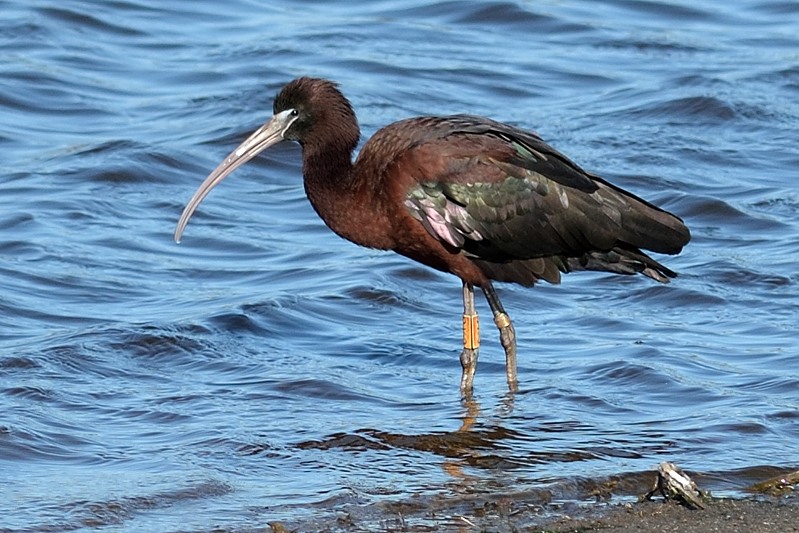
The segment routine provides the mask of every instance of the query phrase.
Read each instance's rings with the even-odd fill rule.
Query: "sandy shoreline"
[[[524,527],[518,531],[577,532],[600,531],[610,533],[654,532],[669,533],[751,532],[756,533],[799,532],[799,498],[793,497],[763,497],[743,499],[713,499],[701,510],[690,510],[681,505],[659,501],[636,504],[616,505],[605,509],[592,511],[585,516],[573,518],[563,517],[536,527]]]
[[[297,523],[277,522],[269,524],[274,533],[305,532],[350,533],[360,532],[411,533],[433,532],[454,533],[501,533],[532,532],[571,533],[585,532],[626,533],[638,532],[681,533],[743,532],[756,533],[799,532],[799,494],[792,493],[784,496],[756,496],[739,499],[715,498],[708,500],[705,509],[692,510],[673,502],[665,502],[661,499],[640,503],[565,503],[540,505],[513,498],[499,499],[471,500],[466,507],[460,498],[454,498],[447,505],[440,501],[434,505],[411,505],[386,502],[376,507],[368,505],[364,508],[355,507],[326,516]]]

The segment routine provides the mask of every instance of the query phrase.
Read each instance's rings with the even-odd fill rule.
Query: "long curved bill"
[[[202,201],[212,189],[236,169],[252,159],[265,149],[283,140],[285,132],[297,118],[296,113],[293,109],[288,109],[272,116],[270,120],[258,129],[227,156],[219,166],[214,169],[198,188],[184,209],[178,223],[174,236],[175,243],[179,243],[190,218]]]

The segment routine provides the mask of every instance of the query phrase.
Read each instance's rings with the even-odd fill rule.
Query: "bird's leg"
[[[473,381],[475,373],[478,356],[479,340],[479,322],[474,303],[474,290],[473,285],[463,281],[463,301],[464,305],[463,324],[463,342],[464,346],[460,357],[462,368],[461,392],[465,395],[470,394],[473,388]]]
[[[514,392],[518,386],[517,373],[516,340],[515,331],[509,316],[505,311],[497,294],[489,280],[482,288],[490,307],[494,317],[494,321],[499,330],[501,343],[504,349],[506,357],[506,375],[509,388]]]

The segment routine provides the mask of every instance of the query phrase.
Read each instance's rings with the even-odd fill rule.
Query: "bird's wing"
[[[408,189],[405,204],[409,211],[433,236],[475,257],[492,261],[506,261],[552,256],[575,257],[597,251],[608,251],[617,246],[646,249],[663,253],[677,253],[690,238],[689,232],[680,219],[585,171],[532,133],[486,119],[461,116],[448,119],[458,124],[447,133],[417,144],[402,157],[405,168],[414,174],[415,181]]]
[[[544,159],[542,153],[532,154],[526,145],[516,145],[498,137],[472,137],[459,135],[421,145],[414,150],[415,167],[423,173],[407,193],[405,205],[413,216],[436,238],[481,259],[504,261],[556,255],[581,255],[590,250],[609,250],[614,246],[621,227],[621,205],[614,199],[598,194],[599,187],[577,169],[559,160]]]

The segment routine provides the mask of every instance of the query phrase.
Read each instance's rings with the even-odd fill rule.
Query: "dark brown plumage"
[[[383,127],[364,145],[354,165],[351,157],[361,135],[352,106],[332,81],[302,77],[287,84],[274,99],[274,117],[233,151],[203,183],[185,208],[174,237],[178,242],[189,218],[209,191],[236,168],[279,140],[295,140],[302,146],[304,184],[308,198],[321,219],[338,235],[363,246],[394,251],[431,267],[460,277],[464,285],[464,338],[462,390],[471,391],[477,355],[476,316],[473,307],[473,286],[481,287],[490,304],[506,353],[509,385],[516,387],[515,338],[512,326],[492,286],[491,279],[531,286],[541,279],[558,284],[561,274],[577,270],[595,270],[626,274],[640,273],[663,283],[676,274],[641,251],[645,250],[676,255],[691,238],[687,227],[675,216],[583,170],[533,133],[478,116],[415,117]]]

